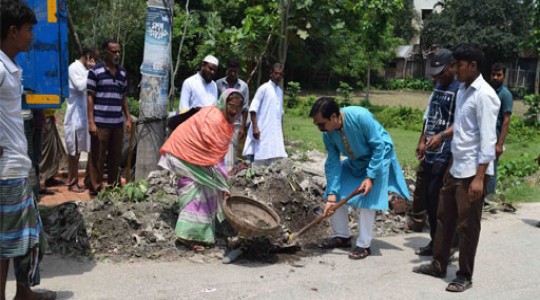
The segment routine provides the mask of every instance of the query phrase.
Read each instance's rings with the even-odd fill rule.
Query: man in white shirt
[[[255,95],[250,106],[249,110],[251,118],[251,123],[246,140],[243,155],[249,157],[253,156],[253,162],[254,166],[269,166],[275,159],[282,158],[286,158],[287,154],[285,150],[283,128],[282,129],[283,107],[283,93],[278,84],[283,77],[283,66],[277,62],[273,67],[270,74],[270,80],[266,83],[260,86]]]
[[[39,293],[32,291],[31,287],[40,283],[40,270],[39,263],[43,255],[43,246],[45,241],[36,201],[29,178],[29,173],[32,167],[32,163],[27,153],[27,142],[24,131],[24,124],[21,113],[22,68],[14,61],[17,55],[30,49],[34,37],[32,30],[37,21],[35,14],[24,2],[12,0],[0,0],[0,18],[1,22],[0,31],[0,299],[6,299],[6,286],[10,262],[13,261],[16,285],[15,299],[56,299],[56,293],[52,292]]]
[[[208,55],[203,60],[199,71],[195,74],[187,79],[183,82],[181,91],[179,109],[180,112],[186,111],[193,107],[201,107],[215,105],[218,99],[218,91],[217,86],[213,79],[217,70],[218,64],[218,59],[212,55]]]
[[[487,182],[494,173],[493,162],[496,158],[495,145],[497,141],[496,130],[496,122],[500,106],[500,101],[495,91],[483,78],[480,72],[484,59],[481,49],[476,45],[462,44],[452,53],[457,65],[457,77],[462,82],[457,95],[453,138],[451,146],[453,161],[441,192],[437,218],[438,224],[433,252],[433,260],[431,264],[422,265],[413,269],[414,272],[442,278],[446,276],[448,261],[456,228],[459,234],[459,268],[454,279],[449,284],[445,290],[452,292],[462,292],[471,287],[475,256],[480,234],[480,224]]]
[[[233,88],[241,91],[243,98],[242,117],[235,121],[235,133],[231,142],[228,153],[225,158],[226,164],[229,171],[233,170],[234,162],[236,156],[239,140],[243,139],[245,135],[246,124],[249,105],[249,88],[246,82],[237,77],[240,71],[240,64],[235,60],[228,61],[226,76],[216,81],[217,86],[220,96],[226,89]]]
[[[80,187],[78,183],[78,168],[80,152],[90,152],[90,135],[88,129],[87,96],[87,85],[88,69],[92,68],[95,64],[96,60],[99,56],[99,52],[96,48],[90,47],[85,47],[82,52],[80,58],[74,61],[69,67],[69,96],[67,104],[67,108],[64,120],[64,124],[66,148],[68,155],[68,190],[80,193],[84,191],[84,188]]]

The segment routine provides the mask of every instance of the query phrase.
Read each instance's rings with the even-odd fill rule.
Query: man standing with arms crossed
[[[489,176],[493,175],[493,161],[496,157],[495,150],[496,139],[495,125],[500,105],[500,101],[492,87],[484,80],[480,72],[484,61],[484,56],[478,45],[462,44],[453,53],[453,57],[456,62],[458,80],[462,82],[457,95],[453,138],[451,148],[453,159],[449,172],[445,177],[444,185],[440,194],[440,201],[437,216],[438,223],[434,246],[432,263],[413,268],[413,272],[441,278],[446,276],[448,261],[454,238],[456,226],[459,233],[459,268],[454,279],[448,285],[446,290],[452,292],[463,292],[472,286],[472,278],[476,252],[480,234],[482,209],[486,186]]]
[[[126,130],[131,131],[132,124],[126,96],[127,88],[127,74],[125,69],[119,65],[120,61],[121,46],[117,41],[110,39],[102,44],[105,55],[105,61],[96,65],[89,71],[87,83],[88,103],[88,114],[89,130],[91,137],[91,149],[87,169],[88,175],[85,179],[85,184],[89,189],[90,195],[95,195],[101,190],[105,163],[107,161],[108,179],[108,185],[120,185],[119,170],[123,138],[124,124],[124,115],[126,120]]]

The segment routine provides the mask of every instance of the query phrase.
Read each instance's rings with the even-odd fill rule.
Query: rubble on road
[[[216,247],[207,250],[202,254],[195,253],[177,242],[174,230],[178,213],[176,190],[177,178],[165,170],[151,172],[147,180],[149,185],[148,193],[149,199],[143,202],[129,202],[125,199],[95,199],[87,203],[67,203],[57,207],[42,209],[42,216],[44,227],[49,239],[49,251],[55,254],[78,256],[88,256],[115,261],[142,259],[174,260],[184,256],[199,262],[206,262],[222,258],[229,242],[229,248],[240,247],[245,248],[244,257],[273,262],[270,252],[292,249],[286,242],[289,234],[298,231],[321,212],[324,205],[323,196],[326,183],[323,170],[324,154],[311,150],[303,161],[285,159],[278,161],[267,167],[255,167],[242,170],[230,178],[231,194],[240,194],[260,201],[272,207],[281,218],[281,230],[271,237],[255,238],[238,238],[227,241],[225,227],[218,225]],[[378,237],[398,234],[405,230],[406,217],[405,213],[411,206],[395,196],[389,197],[394,206],[399,208],[399,213],[389,212],[377,212],[374,234]],[[325,220],[297,239],[306,251],[311,251],[318,242],[330,234],[330,220]],[[349,219],[353,234],[357,227],[355,209],[351,209]]]

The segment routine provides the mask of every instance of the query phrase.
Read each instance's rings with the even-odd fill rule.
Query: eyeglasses
[[[238,106],[231,104],[226,104],[228,110],[237,111],[238,111],[242,110],[242,106]]]
[[[326,125],[328,122],[327,120],[326,122],[316,123],[315,124],[319,129],[319,130],[323,131],[324,129],[325,131]]]

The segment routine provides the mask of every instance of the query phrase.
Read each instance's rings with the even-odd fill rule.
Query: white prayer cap
[[[217,66],[218,66],[219,62],[217,58],[215,56],[211,55],[207,55],[203,60],[203,62],[211,63]]]

